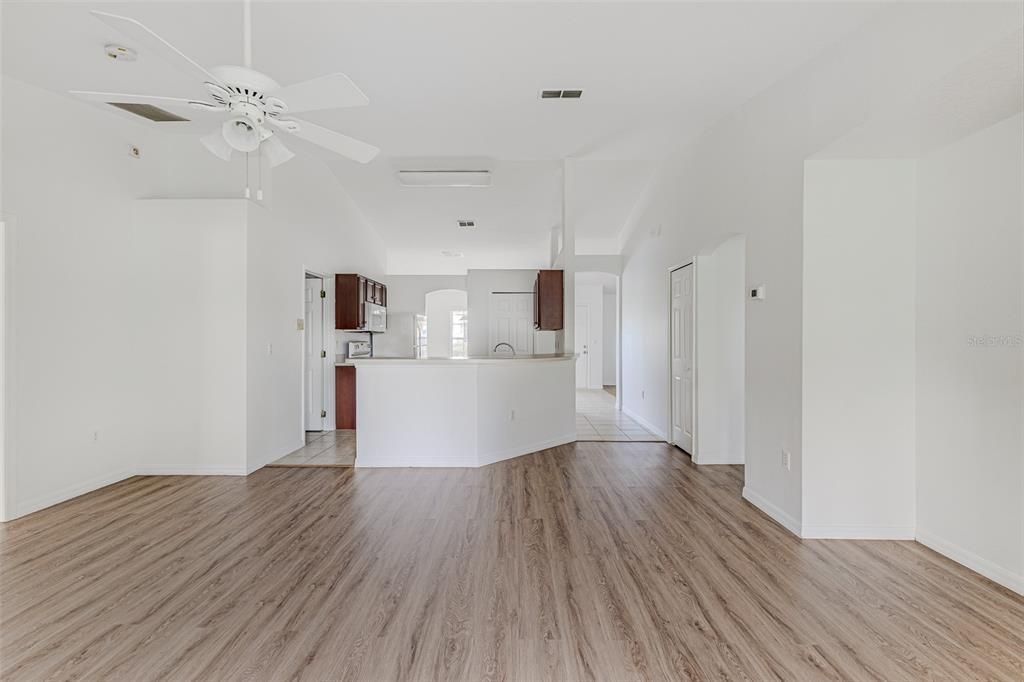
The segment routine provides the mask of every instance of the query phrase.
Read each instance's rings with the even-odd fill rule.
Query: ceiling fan
[[[93,15],[153,54],[158,55],[187,74],[201,80],[213,102],[186,98],[88,91],[70,91],[76,95],[87,99],[111,103],[148,104],[157,106],[184,105],[207,112],[222,112],[228,116],[219,129],[201,138],[203,145],[213,154],[228,162],[234,152],[248,153],[259,151],[272,168],[295,156],[278,137],[277,132],[286,133],[358,162],[367,163],[377,156],[379,148],[312,123],[294,118],[292,113],[367,105],[370,100],[344,73],[335,73],[283,87],[268,76],[251,68],[252,42],[250,0],[244,0],[244,7],[244,66],[229,65],[206,69],[141,23],[130,18],[93,10]]]

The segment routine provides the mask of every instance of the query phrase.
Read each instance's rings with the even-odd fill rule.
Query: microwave
[[[366,322],[365,331],[380,333],[385,332],[387,328],[386,307],[368,302],[365,305],[365,320]]]

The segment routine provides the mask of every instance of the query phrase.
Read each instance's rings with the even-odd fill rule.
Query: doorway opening
[[[328,313],[331,309],[326,284],[328,279],[320,273],[304,271],[304,308],[302,354],[302,409],[304,433],[304,444],[298,449],[268,464],[267,467],[353,467],[356,451],[355,430],[349,429],[334,430],[335,416],[328,417],[328,410],[333,411],[330,396],[332,386],[336,387],[338,376],[355,376],[352,366],[335,368],[335,356],[327,351],[334,346],[333,316]]]
[[[416,354],[423,353],[423,357],[444,358],[448,357],[463,358],[468,355],[468,341],[467,337],[468,321],[467,313],[468,301],[467,291],[459,289],[442,289],[426,293],[424,305],[425,315],[421,321],[414,321]]]
[[[303,368],[304,427],[306,432],[321,432],[325,430],[327,421],[326,380],[327,347],[326,342],[326,290],[323,276],[315,273],[306,272],[304,284],[304,332],[303,347],[304,351]]]
[[[622,412],[618,388],[620,384],[620,315],[619,276],[608,272],[577,272],[575,276],[575,332],[574,337],[576,360],[576,432],[578,441],[659,441],[663,440],[632,418]]]
[[[745,237],[734,233],[700,251],[693,262],[670,270],[669,345],[669,441],[690,455],[695,464],[742,464],[745,460],[745,340],[746,288]]]
[[[694,452],[695,438],[695,319],[694,266],[692,262],[670,271],[670,421],[669,436],[670,442],[692,456]]]

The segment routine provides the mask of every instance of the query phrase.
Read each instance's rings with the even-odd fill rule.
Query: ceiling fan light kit
[[[230,162],[233,150],[244,153],[260,152],[272,168],[295,157],[278,137],[279,132],[298,138],[360,163],[368,163],[380,152],[376,147],[329,129],[290,117],[291,113],[367,105],[370,100],[344,73],[334,73],[284,87],[268,76],[250,68],[251,54],[251,1],[245,0],[243,25],[245,66],[229,65],[206,69],[136,20],[95,10],[91,13],[101,21],[204,84],[212,102],[183,98],[132,94],[79,91],[71,92],[84,98],[110,103],[162,106],[179,105],[210,113],[222,113],[230,115],[218,129],[199,139],[205,148],[220,159]],[[108,56],[115,60],[134,61],[138,55],[134,49],[112,43],[105,47]]]

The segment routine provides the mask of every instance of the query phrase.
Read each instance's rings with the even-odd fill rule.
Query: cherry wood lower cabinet
[[[336,429],[356,429],[356,371],[354,366],[336,366]]]

